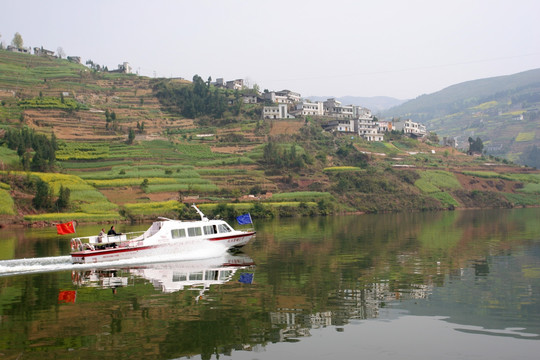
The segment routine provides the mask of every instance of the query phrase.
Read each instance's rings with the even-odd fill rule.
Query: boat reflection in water
[[[158,263],[135,265],[128,267],[100,269],[93,269],[85,271],[72,271],[72,280],[74,285],[105,288],[112,288],[114,293],[116,288],[133,285],[136,278],[143,278],[151,282],[155,289],[167,293],[183,290],[199,290],[198,300],[212,285],[223,284],[231,280],[236,272],[241,269],[249,271],[240,275],[239,281],[249,282],[253,281],[254,260],[242,253],[225,253],[223,256],[209,259]]]

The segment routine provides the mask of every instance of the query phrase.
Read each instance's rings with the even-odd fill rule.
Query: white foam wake
[[[38,273],[93,269],[102,268],[117,268],[154,263],[178,261],[187,261],[218,257],[224,254],[223,248],[219,247],[211,249],[206,248],[199,251],[193,251],[184,254],[180,253],[158,253],[143,257],[90,264],[73,264],[71,261],[71,256],[64,256],[8,260],[0,261],[0,277]]]

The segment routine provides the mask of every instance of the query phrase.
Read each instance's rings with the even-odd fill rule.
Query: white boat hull
[[[256,232],[238,232],[238,233],[225,236],[218,236],[207,238],[192,239],[188,238],[174,242],[163,242],[151,245],[145,245],[145,241],[133,241],[120,243],[117,247],[108,247],[104,249],[95,248],[72,252],[71,255],[73,263],[95,263],[121,260],[144,257],[156,256],[166,254],[179,254],[187,256],[200,254],[201,258],[207,254],[210,256],[215,256],[220,253],[223,253],[232,248],[239,248],[247,244],[254,236]]]

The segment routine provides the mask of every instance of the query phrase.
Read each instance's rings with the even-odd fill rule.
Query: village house
[[[327,131],[334,132],[340,132],[347,133],[356,134],[356,130],[357,126],[355,126],[355,120],[351,119],[335,119],[337,120],[332,120],[323,125],[323,129]]]
[[[392,131],[393,127],[392,126],[392,122],[390,121],[385,121],[379,120],[377,123],[379,130],[379,132],[383,133]]]
[[[353,105],[345,105],[347,106],[342,105],[340,101],[339,101],[334,98],[331,98],[323,103],[324,113],[325,115],[337,118],[350,118],[350,119],[354,118],[354,109]]]
[[[243,103],[248,104],[256,104],[258,101],[258,96],[255,94],[244,94],[243,93],[242,98]]]
[[[427,133],[426,126],[422,124],[411,121],[413,120],[407,119],[409,120],[394,122],[393,124],[393,128],[398,131],[403,131],[404,133],[414,137],[422,137],[426,135]]]
[[[380,123],[375,120],[372,115],[371,110],[360,106],[356,106],[352,105],[344,106],[336,98],[331,98],[323,103],[323,112],[325,116],[330,116],[336,118],[336,120],[331,120],[322,127],[327,131],[346,133],[354,134],[361,137],[367,141],[384,141],[384,133],[391,126],[388,123],[382,124],[382,129]]]
[[[225,88],[226,86],[226,84],[223,78],[218,78],[215,80],[217,81],[210,83],[216,87]]]
[[[119,73],[130,74],[132,71],[132,69],[129,63],[127,62],[122,63],[124,64],[119,64],[117,69],[109,71],[111,73]]]
[[[299,116],[322,116],[324,115],[324,111],[323,102],[319,101],[314,103],[307,101],[303,101],[296,104],[296,108],[295,113]]]
[[[238,79],[229,81],[225,81],[224,78],[217,78],[216,81],[211,83],[214,86],[220,88],[224,88],[232,90],[242,90],[244,87],[244,80],[242,79]]]
[[[244,87],[244,83],[243,79],[237,79],[235,80],[227,81],[225,86],[227,89],[236,90],[242,90]]]
[[[301,94],[287,90],[283,90],[281,91],[270,91],[272,92],[265,91],[263,94],[263,99],[269,102],[281,104],[293,104],[299,102],[301,99]]]
[[[291,103],[291,104],[299,102],[301,99],[301,94],[288,90],[284,90],[276,92],[276,96],[283,97],[285,97],[287,102],[287,103]]]
[[[263,119],[279,119],[294,118],[294,116],[288,113],[288,111],[287,104],[279,104],[275,106],[264,106],[263,109],[262,115]]]
[[[353,114],[355,118],[371,119],[373,117],[370,109],[365,108],[360,106],[353,106]]]
[[[377,122],[372,118],[364,118],[356,119],[357,133],[367,141],[384,141],[384,133],[379,132],[379,126]]]
[[[7,51],[21,53],[31,54],[31,49],[30,47],[26,48],[22,47],[23,48],[19,48],[11,45],[8,45],[6,49]]]
[[[324,130],[333,132],[346,133],[359,136],[368,141],[384,141],[384,133],[380,133],[376,122],[372,120],[364,119],[336,119],[329,122],[323,125]]]
[[[45,49],[42,47],[34,47],[34,55],[39,56],[43,56],[52,57],[56,58],[55,52],[50,50]]]
[[[264,100],[268,102],[276,103],[280,104],[288,104],[289,102],[286,96],[282,95],[277,95],[277,93],[275,92],[264,92],[262,95]]]

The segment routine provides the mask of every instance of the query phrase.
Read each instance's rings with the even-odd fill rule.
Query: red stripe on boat
[[[88,257],[102,255],[113,254],[127,252],[137,251],[150,249],[155,248],[157,248],[157,246],[143,246],[145,247],[123,248],[119,248],[99,250],[87,250],[83,252],[72,253],[71,256],[74,257]]]
[[[212,241],[216,241],[232,239],[241,237],[250,236],[256,234],[256,232],[252,232],[250,233],[246,233],[238,235],[233,235],[224,237],[214,238],[209,238],[208,240]]]

